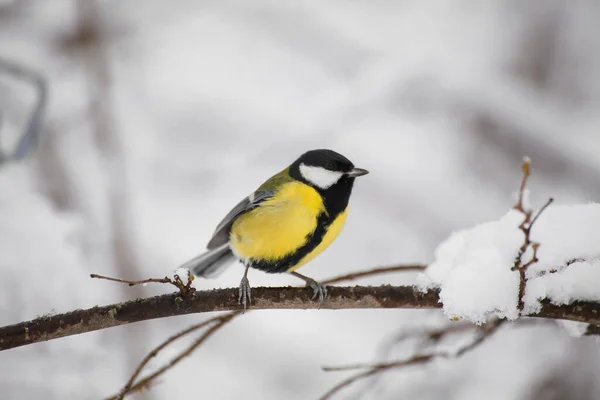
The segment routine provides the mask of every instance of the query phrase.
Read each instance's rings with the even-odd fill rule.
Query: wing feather
[[[207,246],[207,249],[211,250],[228,242],[231,228],[236,218],[243,213],[253,209],[259,205],[260,203],[274,195],[275,191],[271,190],[260,190],[253,193],[239,202],[223,219],[217,226]]]

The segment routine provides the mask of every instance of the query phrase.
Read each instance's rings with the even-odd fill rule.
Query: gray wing
[[[272,197],[275,192],[271,190],[264,190],[255,192],[238,203],[223,219],[218,225],[214,233],[207,246],[207,249],[211,250],[224,244],[229,241],[229,236],[231,228],[236,218],[243,213],[257,207],[260,203],[269,198]]]

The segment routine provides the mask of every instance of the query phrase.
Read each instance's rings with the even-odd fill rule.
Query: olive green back
[[[270,178],[261,185],[256,191],[261,191],[276,190],[282,185],[289,182],[294,181],[294,180],[289,174],[289,167],[275,175]]]

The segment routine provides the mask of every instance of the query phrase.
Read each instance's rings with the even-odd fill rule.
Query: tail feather
[[[196,276],[208,278],[213,278],[219,275],[229,266],[235,261],[235,257],[230,248],[228,243],[199,255],[183,264],[181,267],[189,270]]]

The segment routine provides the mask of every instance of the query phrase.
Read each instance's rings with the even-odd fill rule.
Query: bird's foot
[[[320,309],[327,295],[327,290],[326,286],[316,281],[311,279],[312,280],[307,280],[306,285],[308,287],[312,289],[314,293],[312,299],[315,299],[318,295],[319,302],[319,306],[318,308]]]
[[[318,308],[320,309],[327,295],[327,291],[326,286],[318,282],[313,279],[298,273],[294,271],[289,272],[295,276],[305,281],[307,287],[313,289],[314,294],[312,298],[319,297],[319,304]]]
[[[250,304],[251,300],[251,288],[249,282],[249,281],[246,275],[244,275],[240,283],[239,290],[239,303],[243,305],[243,311],[247,310],[247,305]]]

